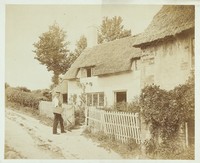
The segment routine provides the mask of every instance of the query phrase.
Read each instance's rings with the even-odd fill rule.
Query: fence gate
[[[140,125],[139,114],[137,113],[131,113],[107,111],[102,110],[94,108],[88,108],[85,113],[86,121],[85,120],[86,126],[87,126],[91,128],[92,132],[102,131],[107,135],[112,136],[116,139],[122,141],[123,143],[129,140],[133,139],[137,142],[136,143],[140,144],[141,140],[140,135]]]

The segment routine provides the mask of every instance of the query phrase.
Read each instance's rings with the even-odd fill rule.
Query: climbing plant
[[[156,137],[156,135],[159,135],[163,142],[165,142],[176,139],[177,133],[179,129],[179,127],[183,122],[187,122],[188,120],[192,118],[194,119],[194,75],[191,75],[191,76],[186,83],[187,84],[180,85],[174,88],[173,90],[169,91],[164,90],[159,87],[160,86],[152,85],[148,86],[143,89],[141,94],[140,97],[140,104],[142,109],[141,113],[144,119],[147,124],[150,124],[150,130],[152,137]]]

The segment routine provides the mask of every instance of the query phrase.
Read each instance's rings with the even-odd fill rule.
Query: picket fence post
[[[139,113],[133,113],[119,112],[113,111],[115,112],[101,110],[94,108],[91,110],[88,109],[88,107],[85,111],[85,125],[87,126],[94,127],[94,131],[102,131],[107,135],[114,135],[115,139],[122,141],[124,143],[130,139],[132,139],[132,138],[136,140],[136,143],[140,144],[141,142],[141,126],[140,117]]]
[[[100,121],[101,123],[101,131],[104,131],[104,123],[105,125],[104,121],[105,123],[104,116],[104,110],[102,110],[100,111],[101,115]]]
[[[88,108],[86,108],[85,111],[85,125],[87,128],[88,122]]]

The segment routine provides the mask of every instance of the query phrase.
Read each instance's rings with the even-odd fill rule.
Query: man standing
[[[53,111],[54,116],[53,129],[53,134],[57,134],[57,135],[60,133],[57,133],[57,128],[59,121],[60,123],[61,133],[66,133],[65,129],[64,131],[63,119],[61,113],[62,115],[63,110],[62,103],[60,97],[60,92],[56,92],[56,94],[54,98],[53,99],[54,110]]]

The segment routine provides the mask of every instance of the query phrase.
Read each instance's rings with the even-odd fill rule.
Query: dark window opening
[[[126,92],[116,92],[116,103],[127,102],[127,97]]]
[[[93,106],[98,106],[98,94],[93,94]]]
[[[68,103],[68,94],[63,94],[63,103]]]
[[[91,69],[92,68],[88,68],[86,69],[87,71],[87,77],[91,77],[92,74]]]

